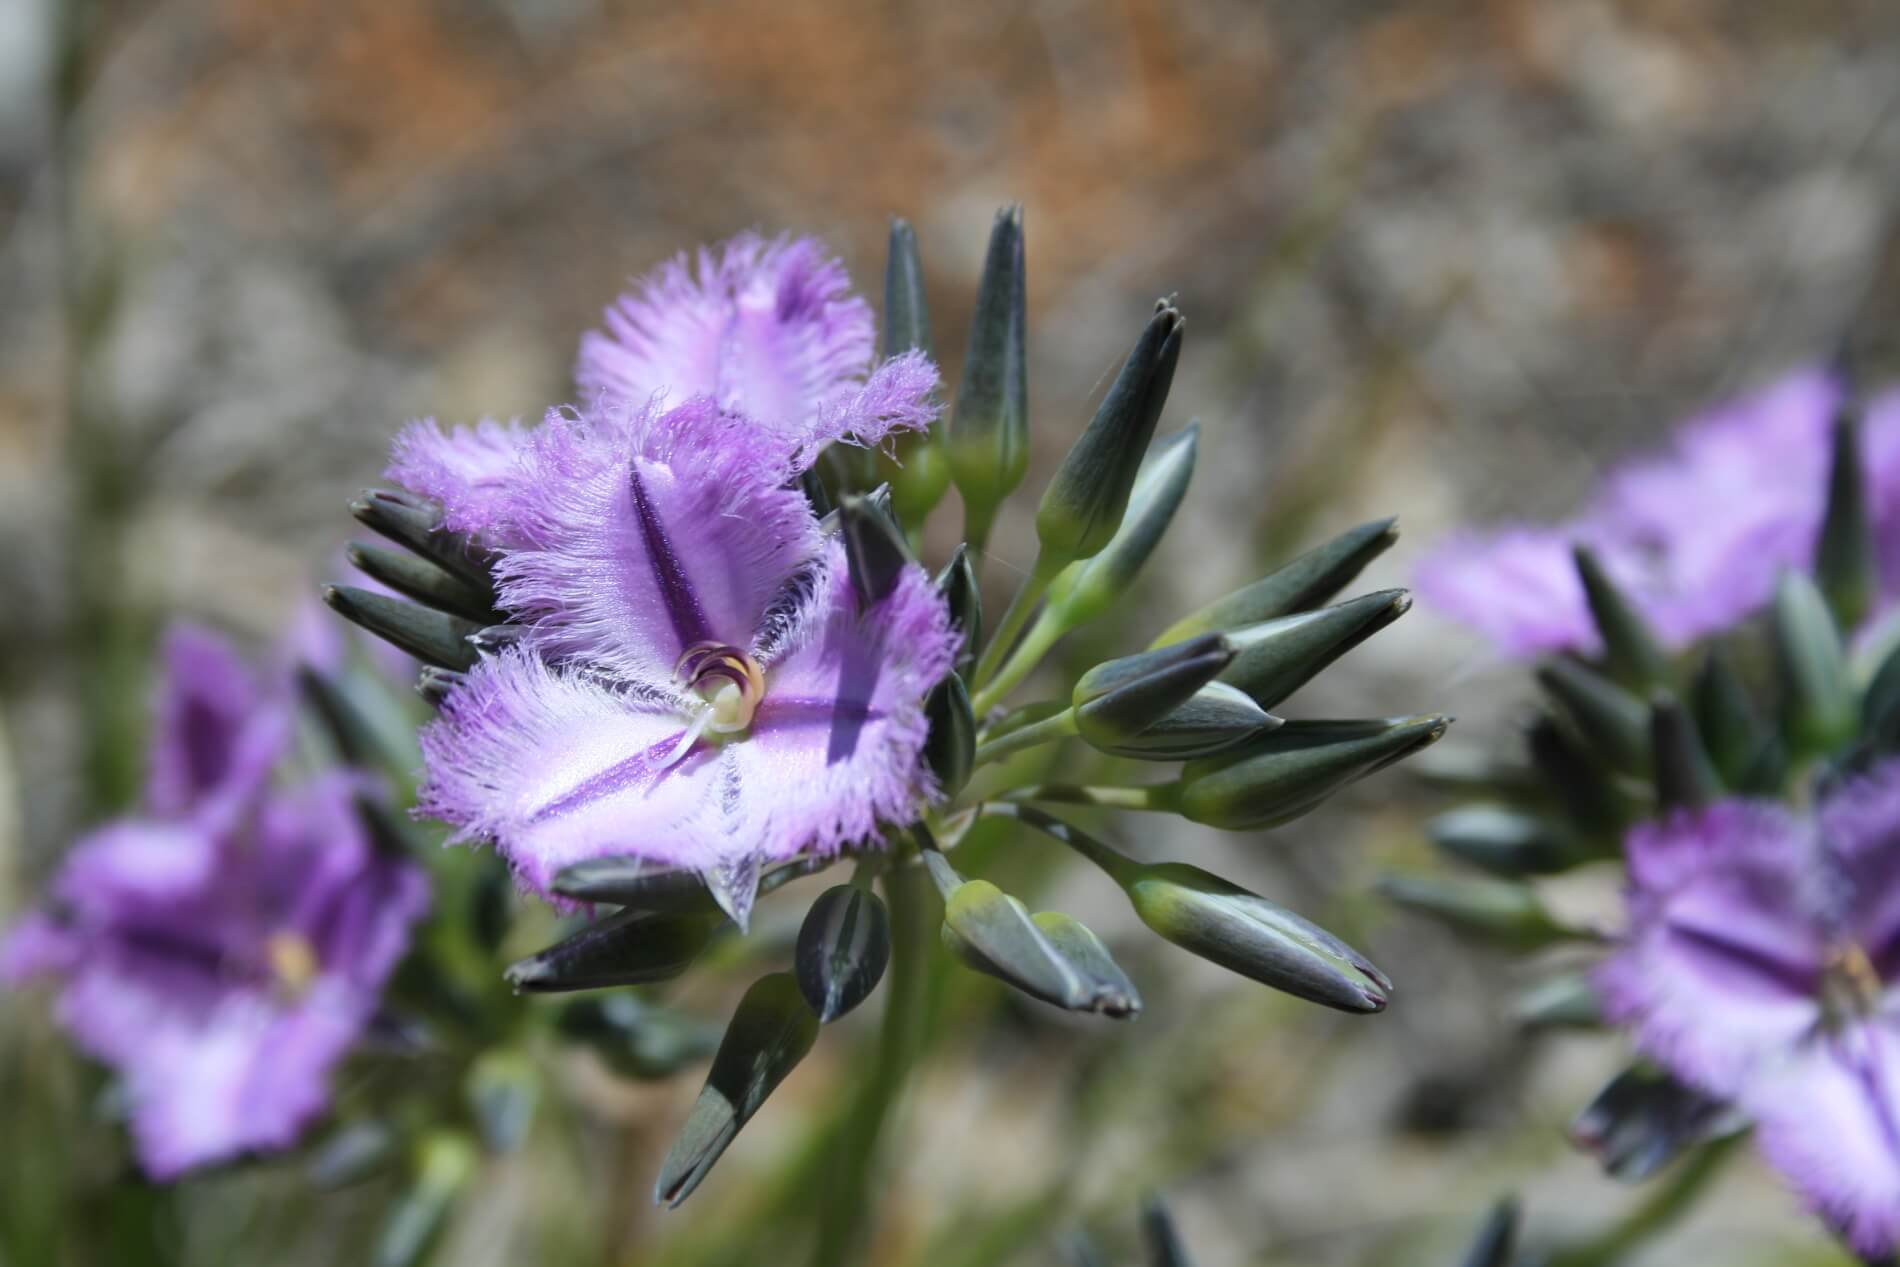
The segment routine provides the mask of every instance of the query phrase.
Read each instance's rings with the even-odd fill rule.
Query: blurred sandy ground
[[[1832,350],[1880,273],[1900,192],[1900,8],[1886,3],[1528,0],[1345,4],[1179,0],[641,6],[586,0],[169,0],[62,7],[61,0],[0,4],[0,679],[10,762],[4,844],[29,877],[123,779],[87,757],[87,722],[126,726],[136,690],[96,657],[127,654],[161,615],[184,611],[264,637],[349,531],[343,501],[376,473],[389,432],[407,417],[531,416],[566,397],[574,341],[622,281],[682,246],[752,227],[822,234],[875,294],[887,215],[917,223],[941,351],[954,367],[991,210],[1012,199],[1028,206],[1036,457],[1045,472],[1083,419],[1156,294],[1178,292],[1191,332],[1170,415],[1207,426],[1200,484],[1129,618],[1144,638],[1179,604],[1218,593],[1327,530],[1396,511],[1407,537],[1368,581],[1400,584],[1421,547],[1465,519],[1561,513],[1611,455],[1644,441],[1691,405]],[[1526,1185],[1535,1218],[1561,1228],[1628,1202],[1558,1146],[1550,1130],[1616,1062],[1614,1046],[1562,1047],[1527,1061],[1499,1019],[1502,978],[1430,933],[1353,902],[1379,858],[1412,850],[1407,782],[1394,776],[1264,843],[1197,838],[1183,845],[1220,868],[1369,924],[1375,957],[1401,964],[1402,1004],[1359,1025],[1279,1006],[1192,970],[1161,989],[1168,956],[1142,953],[1152,1010],[1113,1059],[1136,1081],[1158,1067],[1199,1070],[1163,1108],[1205,1118],[1192,1136],[1135,1112],[1070,1163],[1064,1069],[1087,1043],[990,1035],[934,1075],[894,1189],[896,1236],[912,1249],[945,1210],[1021,1198],[1052,1170],[1078,1167],[1085,1204],[1176,1173],[1179,1214],[1206,1267],[1252,1262],[1430,1262],[1498,1186]],[[1422,612],[1354,655],[1300,706],[1306,714],[1451,708],[1468,742],[1501,735],[1517,686]],[[1722,1203],[1651,1262],[1788,1262],[1789,1201],[1744,1169]],[[773,1148],[768,1112],[698,1202],[712,1208]],[[1078,872],[1055,895],[1112,926],[1113,896]],[[999,536],[997,573],[1028,560],[1021,516]],[[63,79],[49,50],[66,23],[75,55]],[[815,1059],[811,1087],[850,1075]]]

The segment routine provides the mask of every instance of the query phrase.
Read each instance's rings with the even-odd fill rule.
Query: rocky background
[[[1900,8],[1879,0],[1413,0],[1409,3],[1198,0],[645,5],[583,0],[11,0],[0,7],[0,766],[0,905],[10,911],[75,829],[121,802],[136,780],[145,658],[160,620],[184,612],[264,640],[337,564],[351,491],[376,477],[389,433],[408,417],[532,416],[567,397],[574,341],[623,282],[681,247],[751,227],[821,234],[875,295],[888,215],[917,224],[941,355],[955,366],[992,210],[1027,205],[1036,472],[1053,467],[1158,294],[1177,293],[1190,330],[1166,428],[1199,416],[1206,431],[1198,486],[1127,618],[1124,647],[1329,530],[1396,512],[1406,537],[1367,581],[1401,585],[1421,549],[1460,523],[1566,512],[1608,463],[1697,406],[1896,322],[1892,232],[1900,202]],[[1444,1263],[1495,1193],[1520,1189],[1541,1232],[1583,1232],[1639,1202],[1562,1144],[1563,1122],[1623,1057],[1613,1040],[1525,1040],[1506,1016],[1514,976],[1367,894],[1378,865],[1415,855],[1429,793],[1397,772],[1269,838],[1200,837],[1172,848],[1356,929],[1402,990],[1387,1016],[1361,1022],[1286,1003],[1162,951],[1130,952],[1150,1012],[1111,1036],[996,1001],[943,1044],[908,1108],[877,1263],[1058,1263],[1061,1232],[1084,1220],[1112,1247],[1131,1243],[1136,1194],[1162,1186],[1202,1266]],[[851,1043],[823,1044],[682,1214],[651,1213],[644,1180],[695,1085],[627,1089],[575,1070],[568,1161],[532,1152],[491,1178],[496,1194],[445,1246],[442,1262],[749,1262],[742,1231],[794,1135],[853,1072]],[[1295,715],[1453,710],[1466,746],[1504,745],[1521,685],[1457,632],[1419,611],[1334,669]],[[1698,1215],[1629,1263],[1836,1263],[1769,1176],[1741,1163]],[[187,1202],[177,1261],[206,1262],[262,1225],[287,1262],[332,1262],[368,1203],[213,1184]],[[1044,891],[1107,933],[1121,917],[1113,890],[1073,867],[1045,875]],[[999,531],[992,582],[1030,559],[1023,513]],[[0,1023],[37,1044],[44,1011],[6,1004]]]

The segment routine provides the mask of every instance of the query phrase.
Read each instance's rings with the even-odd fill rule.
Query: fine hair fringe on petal
[[[511,490],[521,477],[519,463],[531,433],[517,421],[499,422],[487,418],[474,425],[444,429],[435,419],[421,419],[404,426],[392,444],[391,460],[383,475],[413,493],[433,499],[443,507],[443,525],[451,531],[493,538],[505,529]]]

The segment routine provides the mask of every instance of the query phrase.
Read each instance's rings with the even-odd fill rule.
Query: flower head
[[[0,947],[0,977],[54,976],[62,982],[58,1016],[80,1045],[119,1074],[126,1087],[137,1150],[147,1172],[159,1179],[248,1152],[288,1147],[327,1101],[329,1071],[361,1033],[427,899],[426,879],[417,867],[375,854],[354,809],[355,778],[337,771],[283,792],[266,787],[288,743],[290,714],[285,700],[258,683],[231,649],[209,633],[181,627],[168,638],[148,789],[142,815],[111,822],[74,846],[56,879],[46,909],[27,918]]]
[[[1807,816],[1775,803],[1732,800],[1639,827],[1628,838],[1631,926],[1622,947],[1600,968],[1596,979],[1612,1018],[1632,1025],[1640,1048],[1697,1091],[1738,1102],[1758,1122],[1763,1151],[1814,1207],[1865,1253],[1889,1253],[1900,1241],[1900,763],[1893,762],[1834,790]]]
[[[852,292],[843,266],[813,238],[764,240],[747,233],[699,253],[695,268],[683,254],[644,279],[605,311],[605,330],[587,333],[582,340],[575,376],[598,427],[642,414],[649,405],[665,407],[703,396],[792,452],[802,470],[833,440],[876,446],[894,429],[921,430],[933,416],[937,372],[923,353],[911,352],[872,367],[873,319],[868,305]],[[532,431],[515,423],[445,429],[429,418],[409,425],[396,440],[387,478],[444,504],[443,527],[503,544],[515,542],[508,516]]]
[[[517,645],[476,665],[423,736],[426,772],[421,805],[471,839],[493,839],[531,887],[546,893],[560,868],[591,858],[624,854],[700,871],[743,921],[759,863],[876,838],[880,820],[908,821],[934,790],[919,757],[926,733],[923,699],[949,669],[957,647],[946,606],[920,568],[908,564],[890,594],[867,606],[852,587],[841,542],[823,533],[804,496],[786,484],[812,441],[759,426],[702,396],[669,411],[650,404],[621,415],[550,418],[527,449],[506,513],[519,546],[501,551],[495,566],[501,606],[523,626]]]
[[[1800,371],[1686,423],[1665,454],[1637,460],[1613,472],[1579,516],[1551,526],[1519,525],[1491,534],[1465,534],[1444,545],[1421,564],[1415,579],[1421,598],[1485,635],[1504,655],[1522,659],[1562,650],[1593,652],[1600,644],[1571,556],[1572,544],[1589,545],[1665,642],[1676,647],[1731,625],[1766,604],[1783,569],[1809,567],[1825,510],[1832,420],[1844,397],[1837,378],[1821,371]],[[1863,437],[1871,496],[1883,589],[1900,594],[1900,510],[1900,461],[1900,392],[1877,398],[1866,412]]]

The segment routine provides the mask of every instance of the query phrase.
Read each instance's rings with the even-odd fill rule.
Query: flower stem
[[[1639,1206],[1606,1231],[1590,1240],[1561,1249],[1551,1260],[1551,1267],[1611,1267],[1682,1218],[1715,1178],[1744,1136],[1743,1132],[1709,1142],[1677,1164],[1667,1183],[1656,1188]]]
[[[982,807],[983,813],[1013,817],[1067,845],[1096,865],[1118,883],[1125,886],[1133,881],[1140,868],[1139,864],[1090,834],[1033,806],[1002,802],[987,802]]]
[[[1073,708],[1061,712],[1033,723],[1022,726],[999,737],[978,745],[974,755],[974,764],[983,765],[1023,749],[1075,736],[1079,732]]]
[[[999,698],[1001,693],[984,688],[994,676],[1024,625],[1059,570],[1045,555],[1040,553],[1030,573],[1017,590],[983,652],[974,674],[975,697],[972,709],[979,718]]]
[[[882,1204],[870,1196],[870,1177],[877,1168],[881,1137],[922,1045],[928,947],[934,930],[925,868],[917,865],[896,865],[883,872],[883,883],[891,928],[891,959],[884,986],[886,998],[875,1067],[849,1106],[847,1118],[835,1136],[830,1162],[836,1169],[821,1204],[813,1260],[815,1267],[842,1267],[860,1260],[869,1244],[870,1218]]]
[[[997,673],[994,681],[978,693],[973,703],[973,712],[980,717],[999,702],[1038,666],[1051,648],[1068,630],[1045,608]]]
[[[1174,809],[1175,785],[1165,784],[1132,787],[1046,783],[1015,788],[1003,793],[999,801],[1011,803],[1037,802],[1087,805],[1136,810],[1168,811]]]

